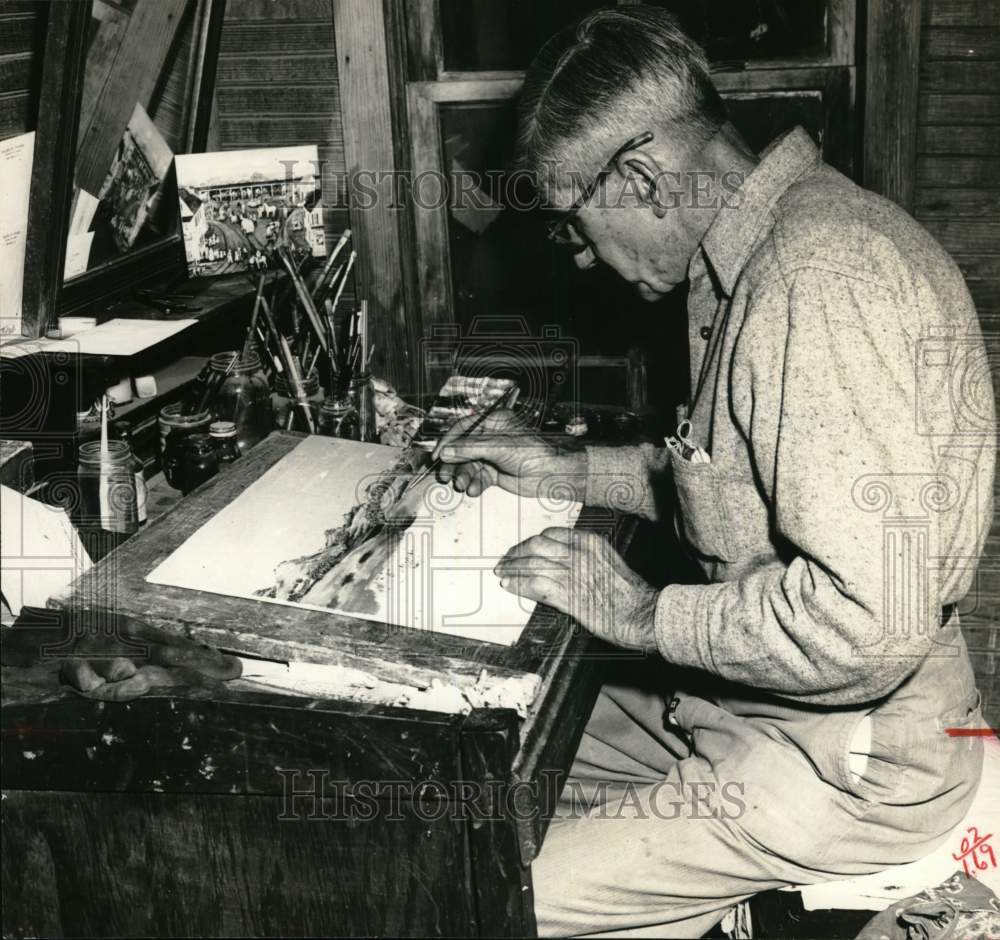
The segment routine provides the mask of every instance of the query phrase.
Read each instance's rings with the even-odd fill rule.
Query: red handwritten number
[[[997,864],[993,848],[989,845],[988,840],[992,838],[992,832],[980,837],[976,827],[968,827],[966,837],[962,839],[960,846],[960,853],[951,855],[957,861],[962,861],[964,870],[967,877],[977,877],[975,871],[985,871],[991,868],[996,868]],[[970,871],[970,861],[973,867]]]

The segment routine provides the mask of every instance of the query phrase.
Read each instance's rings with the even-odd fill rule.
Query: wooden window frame
[[[412,172],[415,181],[423,174],[445,174],[441,141],[440,107],[452,104],[469,104],[509,101],[517,95],[523,82],[523,72],[506,77],[476,80],[450,78],[446,81],[410,82],[407,88]],[[455,322],[448,234],[448,205],[442,204],[434,207],[412,207],[417,263],[417,288],[423,333],[428,336],[434,329]],[[791,69],[720,70],[713,72],[713,78],[722,95],[746,97],[788,92],[815,92],[825,100],[835,102],[831,108],[852,108],[854,101],[855,75],[852,67],[811,67]],[[829,159],[851,171],[854,164],[854,143],[852,135],[844,139],[832,134],[828,123],[824,137],[824,153]]]

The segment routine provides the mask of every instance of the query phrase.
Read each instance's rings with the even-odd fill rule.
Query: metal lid
[[[223,437],[236,436],[236,426],[234,422],[228,421],[217,421],[211,423],[209,427],[209,434],[213,437]]]

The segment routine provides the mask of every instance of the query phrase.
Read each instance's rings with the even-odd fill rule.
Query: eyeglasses
[[[614,170],[620,157],[627,152],[650,142],[654,139],[654,132],[648,131],[627,141],[614,153],[598,173],[590,186],[586,188],[567,210],[559,210],[559,218],[548,223],[547,230],[548,239],[559,245],[580,245],[568,231],[570,225],[577,214],[591,198],[603,182]]]

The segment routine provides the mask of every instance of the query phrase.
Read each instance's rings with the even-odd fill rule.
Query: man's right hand
[[[458,491],[476,497],[491,485],[498,485],[511,493],[527,496],[571,496],[583,500],[586,470],[586,454],[582,451],[561,451],[534,432],[524,427],[510,410],[502,410],[492,414],[469,434],[468,430],[478,419],[477,415],[458,420],[442,438],[435,449],[433,457],[442,461],[436,476],[441,483],[450,483]]]

